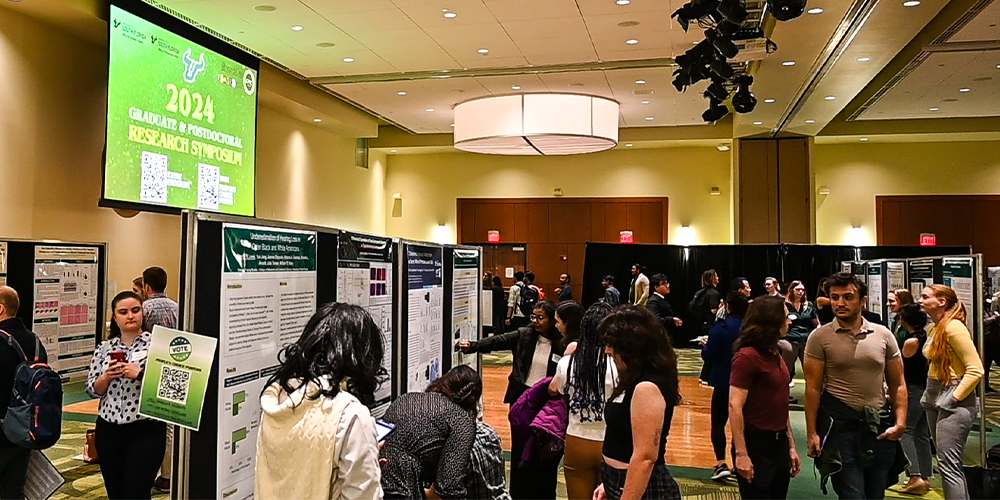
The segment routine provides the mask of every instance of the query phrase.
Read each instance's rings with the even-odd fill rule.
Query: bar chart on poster
[[[89,369],[90,359],[94,349],[94,333],[98,323],[99,257],[99,247],[59,246],[35,246],[34,265],[34,300],[32,318],[32,329],[39,337],[48,354],[50,364],[63,378],[76,379],[85,377]]]

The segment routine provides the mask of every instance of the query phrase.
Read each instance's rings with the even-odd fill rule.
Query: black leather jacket
[[[508,385],[504,400],[505,404],[513,404],[529,388],[526,383],[533,359],[535,348],[539,334],[530,325],[502,335],[492,336],[477,342],[472,342],[470,352],[487,353],[495,351],[510,350],[513,354],[513,367],[508,379]],[[558,360],[564,353],[564,349],[559,338],[554,338],[552,342],[552,350],[546,371],[546,376],[554,376]]]

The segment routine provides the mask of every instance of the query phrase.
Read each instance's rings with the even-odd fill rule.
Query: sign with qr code
[[[152,339],[142,385],[139,412],[142,416],[174,424],[197,431],[199,427],[209,378],[216,353],[217,339],[155,325],[152,334]]]

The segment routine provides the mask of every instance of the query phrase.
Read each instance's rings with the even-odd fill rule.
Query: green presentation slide
[[[254,216],[255,139],[258,75],[256,70],[203,47],[116,6],[111,5],[107,139],[104,197],[109,200]]]

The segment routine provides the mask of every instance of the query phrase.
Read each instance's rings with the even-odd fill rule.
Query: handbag
[[[98,463],[99,459],[96,444],[96,429],[88,429],[86,432],[86,436],[83,453],[83,459],[85,463],[92,464]]]
[[[963,468],[969,493],[971,499],[976,500],[984,500],[1000,498],[1000,468],[992,467],[965,466]]]

